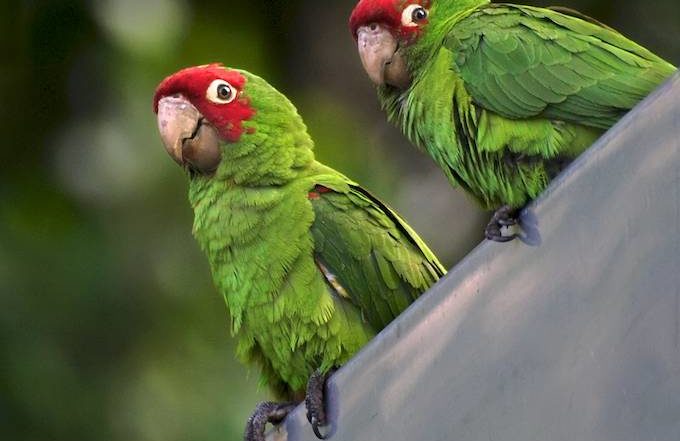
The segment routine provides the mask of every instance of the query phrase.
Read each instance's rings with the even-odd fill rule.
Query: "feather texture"
[[[237,355],[243,362],[260,366],[263,382],[280,397],[290,399],[300,396],[311,373],[342,365],[377,333],[446,272],[434,255],[402,219],[361,187],[336,171],[314,161],[313,144],[300,117],[291,103],[263,80],[246,72],[241,72],[248,79],[243,92],[256,112],[244,124],[245,132],[238,142],[223,144],[221,163],[213,175],[190,175],[189,198],[195,214],[193,233],[209,261],[216,287],[225,298],[232,321],[232,330],[238,339]]]
[[[674,72],[675,67],[612,29],[575,12],[505,4],[489,4],[480,0],[475,5],[449,0],[440,0],[433,3],[427,27],[423,30],[421,38],[401,50],[412,76],[412,85],[403,91],[387,85],[379,87],[379,98],[391,121],[395,122],[412,142],[427,151],[442,168],[452,184],[461,186],[468,191],[488,210],[507,204],[517,208],[538,195],[563,165],[583,151],[636,104]]]

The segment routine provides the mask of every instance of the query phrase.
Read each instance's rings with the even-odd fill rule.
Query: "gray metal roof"
[[[483,243],[454,268],[446,277],[387,328],[329,381],[330,413],[333,424],[331,440],[580,441],[680,441],[680,74],[672,79],[633,110],[555,180],[547,191],[521,214],[527,239],[506,244]],[[270,438],[276,441],[308,441],[316,440],[300,406]]]

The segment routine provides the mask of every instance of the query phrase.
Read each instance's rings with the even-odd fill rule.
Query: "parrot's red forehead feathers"
[[[406,7],[413,4],[417,4],[426,8],[430,7],[431,0],[360,0],[352,12],[350,19],[350,28],[353,36],[357,39],[357,31],[360,27],[374,23],[380,23],[385,25],[398,32],[409,32],[402,25],[402,13]]]
[[[153,110],[157,114],[159,101],[164,97],[180,95],[190,101],[197,109],[218,131],[223,138],[230,142],[236,142],[244,132],[243,121],[249,120],[256,112],[251,106],[250,100],[245,96],[243,91],[246,84],[246,79],[244,75],[237,71],[226,68],[220,64],[210,64],[183,69],[165,78],[156,89],[153,102]],[[217,103],[208,99],[208,89],[215,80],[225,80],[234,90],[236,97],[231,103]]]
[[[359,27],[373,23],[384,23],[396,27],[400,22],[401,9],[400,4],[403,2],[399,0],[361,0],[354,9],[350,17],[350,29],[355,38]]]

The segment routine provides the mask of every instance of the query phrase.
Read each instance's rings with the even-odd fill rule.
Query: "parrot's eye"
[[[237,97],[236,89],[224,80],[219,79],[213,81],[208,88],[206,92],[206,97],[211,101],[217,104],[227,104],[233,101]]]
[[[403,26],[410,27],[415,27],[422,23],[427,19],[428,15],[428,10],[420,5],[416,4],[411,4],[404,9],[401,20]]]

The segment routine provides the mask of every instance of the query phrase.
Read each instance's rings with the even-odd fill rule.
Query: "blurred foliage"
[[[151,441],[240,439],[245,418],[266,391],[256,391],[257,374],[235,363],[224,304],[213,288],[206,263],[190,235],[192,216],[186,200],[186,178],[165,154],[158,138],[150,102],[155,86],[165,76],[184,66],[216,61],[257,72],[278,87],[297,104],[317,142],[317,157],[360,181],[400,210],[450,265],[481,240],[480,227],[484,216],[459,192],[450,188],[430,161],[407,145],[402,136],[384,122],[370,85],[362,71],[345,23],[355,0],[324,2],[307,0],[234,2],[173,0],[25,1],[6,4],[0,18],[0,39],[4,56],[0,66],[0,121],[3,137],[0,171],[0,436],[14,440],[130,440]],[[568,4],[613,26],[677,64],[680,51],[680,19],[677,0],[661,0],[651,3],[629,0],[570,0]]]

